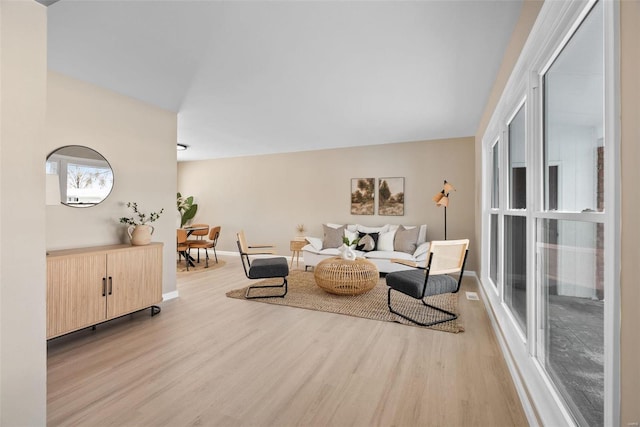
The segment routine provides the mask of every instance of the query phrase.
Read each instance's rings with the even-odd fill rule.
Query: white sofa
[[[305,236],[309,243],[302,248],[305,268],[314,267],[322,260],[341,255],[335,240],[330,243],[332,230],[338,230],[343,227],[344,234],[351,242],[355,238],[363,235],[377,233],[378,238],[374,249],[369,251],[356,250],[357,256],[365,258],[374,263],[381,273],[387,273],[410,269],[408,266],[391,262],[391,259],[399,259],[417,262],[424,266],[429,248],[429,244],[426,240],[426,225],[413,226],[391,225],[386,225],[378,227],[371,227],[354,224],[341,225],[337,224],[324,224],[325,236],[321,237]],[[412,241],[415,235],[415,242]]]

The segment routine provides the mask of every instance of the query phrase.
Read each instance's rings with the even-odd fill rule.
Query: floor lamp
[[[432,199],[436,204],[436,206],[444,206],[444,240],[447,240],[447,207],[449,203],[449,195],[450,191],[456,191],[453,185],[444,180],[443,189],[435,195]]]

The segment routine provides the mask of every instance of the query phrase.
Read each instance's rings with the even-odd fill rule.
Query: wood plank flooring
[[[460,308],[466,332],[455,334],[334,314],[227,298],[224,292],[247,285],[238,257],[220,256],[227,262],[223,267],[203,272],[178,273],[179,298],[163,303],[160,315],[151,318],[148,310],[101,325],[94,331],[88,329],[48,342],[48,425],[53,426],[294,426],[518,426],[528,424],[481,301],[466,301],[464,290],[477,290],[474,280],[465,278],[460,296]]]

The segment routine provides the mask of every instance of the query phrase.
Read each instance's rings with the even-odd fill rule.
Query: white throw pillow
[[[305,238],[314,249],[318,251],[322,250],[323,245],[323,241],[321,238],[313,237],[305,237]]]
[[[413,255],[413,257],[417,259],[417,258],[428,253],[430,246],[430,242],[424,242],[417,247]]]
[[[356,231],[350,231],[349,229],[345,229],[344,232],[344,236],[347,237],[350,243],[352,242],[359,237],[359,233]],[[355,243],[353,246],[355,247]]]
[[[379,233],[379,236],[377,244],[377,250],[382,251],[394,251],[394,239],[396,230]]]
[[[389,230],[389,225],[385,225],[380,227],[369,227],[358,224],[357,223],[356,229],[357,227],[357,231],[368,234],[369,233],[378,233],[385,232]]]

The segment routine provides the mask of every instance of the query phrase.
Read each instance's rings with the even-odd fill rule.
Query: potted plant
[[[194,218],[198,208],[198,205],[194,203],[194,196],[184,197],[178,191],[177,196],[177,209],[180,214],[181,218],[181,222],[180,227],[182,228],[186,223]]]
[[[128,225],[127,232],[130,238],[132,245],[148,245],[151,241],[151,237],[154,231],[154,227],[146,223],[157,221],[164,210],[164,207],[158,212],[153,212],[148,215],[139,211],[138,207],[136,202],[128,202],[126,206],[132,209],[135,215],[131,217],[121,217],[119,222]]]

